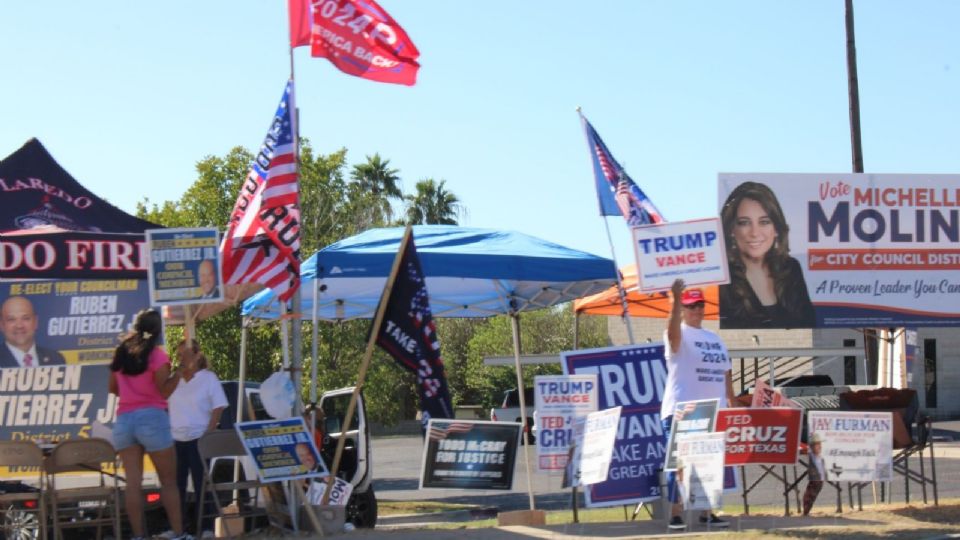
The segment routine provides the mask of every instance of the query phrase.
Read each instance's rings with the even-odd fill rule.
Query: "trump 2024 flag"
[[[425,427],[430,418],[453,418],[452,405],[440,351],[440,344],[429,304],[425,278],[417,255],[412,233],[408,231],[400,248],[402,252],[400,265],[387,302],[383,319],[376,338],[377,344],[392,356],[402,367],[417,374],[417,383],[422,413],[422,422]]]
[[[402,27],[373,0],[289,0],[291,48],[306,44],[305,24],[307,20],[312,22],[309,33],[312,57],[325,57],[344,73],[379,82],[407,85],[414,85],[419,67],[418,61],[419,52]]]

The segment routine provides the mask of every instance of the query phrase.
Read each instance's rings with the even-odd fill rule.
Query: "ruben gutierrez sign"
[[[720,328],[907,326],[960,326],[955,308],[960,294],[960,175],[830,174],[720,174],[719,179],[719,201],[731,273],[731,284],[721,289]],[[762,260],[772,275],[776,291],[787,290],[772,307],[765,302],[766,318],[758,314],[759,300],[743,276],[753,260]]]

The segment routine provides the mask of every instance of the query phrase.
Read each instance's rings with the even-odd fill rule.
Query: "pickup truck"
[[[499,408],[491,408],[490,413],[490,421],[521,422],[520,405],[518,391],[515,388],[504,391],[503,399]],[[530,387],[525,389],[524,394],[524,400],[527,414],[526,423],[528,432],[525,438],[526,442],[530,444],[534,443],[537,430],[536,421],[536,412],[534,408],[534,389]]]

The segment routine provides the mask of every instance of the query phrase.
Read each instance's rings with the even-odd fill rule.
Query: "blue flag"
[[[585,131],[594,171],[596,189],[601,216],[622,215],[630,226],[662,223],[666,221],[654,204],[633,181],[611,154],[602,140],[587,119],[581,113],[581,118]]]
[[[383,319],[377,335],[377,344],[392,356],[401,366],[417,375],[417,383],[424,428],[430,418],[453,418],[453,410],[440,351],[440,344],[429,304],[425,279],[417,254],[412,234],[405,235],[406,241],[399,247],[402,251],[401,262],[385,310]]]

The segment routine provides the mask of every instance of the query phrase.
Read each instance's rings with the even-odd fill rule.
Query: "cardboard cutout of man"
[[[0,328],[3,334],[5,343],[0,348],[0,368],[33,367],[65,364],[64,358],[58,351],[40,346],[35,342],[35,336],[39,321],[32,304],[25,296],[12,296],[5,301],[0,308]]]

